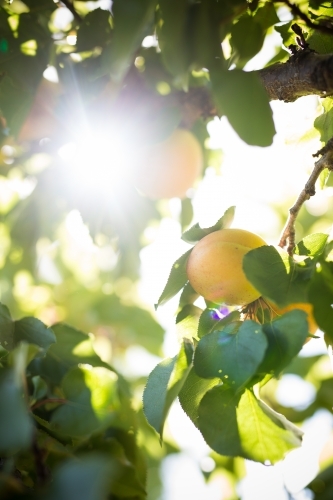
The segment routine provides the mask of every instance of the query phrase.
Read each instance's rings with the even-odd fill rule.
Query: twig
[[[294,205],[289,210],[289,215],[287,221],[280,237],[279,246],[283,248],[287,246],[287,250],[290,256],[292,256],[295,245],[295,222],[301,208],[306,200],[307,200],[316,193],[315,186],[317,180],[321,172],[326,168],[333,171],[333,138],[329,140],[325,147],[312,156],[316,157],[322,155],[323,155],[315,164],[314,168],[305,186],[299,195]]]
[[[47,466],[46,466],[44,462],[45,458],[45,451],[40,448],[37,441],[37,436],[35,435],[33,439],[32,448],[33,453],[35,462],[36,474],[39,485],[44,485],[50,477],[50,472]]]
[[[67,401],[66,399],[58,398],[47,398],[49,399],[44,399],[36,402],[35,404],[31,406],[31,410],[33,411],[37,408],[46,404],[51,403],[56,403],[63,404],[67,403]]]
[[[307,26],[313,29],[316,29],[323,32],[331,34],[333,33],[333,25],[329,20],[326,24],[322,21],[318,23],[314,23],[299,7],[288,0],[273,0],[273,3],[282,3],[288,6],[294,16],[304,21]]]

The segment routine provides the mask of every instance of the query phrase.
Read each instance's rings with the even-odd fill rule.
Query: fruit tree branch
[[[292,256],[295,245],[295,222],[299,212],[305,201],[307,200],[316,193],[315,186],[317,180],[321,172],[326,168],[333,171],[333,137],[326,145],[326,146],[313,155],[314,157],[322,155],[320,159],[316,162],[313,170],[308,180],[293,206],[289,210],[289,215],[285,226],[280,237],[279,246],[283,248],[287,246],[288,253]]]

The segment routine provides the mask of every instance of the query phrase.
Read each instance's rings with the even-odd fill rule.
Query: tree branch
[[[305,186],[299,195],[294,205],[289,210],[289,215],[285,226],[280,237],[279,246],[283,248],[287,246],[287,251],[291,257],[293,254],[295,243],[295,222],[301,208],[306,200],[307,200],[316,193],[315,186],[317,180],[321,172],[326,168],[333,171],[333,137],[325,147],[312,156],[315,157],[321,155],[323,156],[316,162],[313,170]]]

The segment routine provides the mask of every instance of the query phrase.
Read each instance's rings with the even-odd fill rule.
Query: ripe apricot
[[[153,199],[179,197],[181,198],[185,197],[187,190],[192,187],[195,181],[202,171],[203,165],[203,156],[201,147],[198,141],[190,131],[183,129],[177,129],[164,141],[144,149],[134,173],[134,183],[139,190],[148,197]]]
[[[259,298],[260,294],[247,279],[243,271],[242,264],[244,255],[252,249],[266,245],[265,241],[257,235],[248,231],[240,229],[223,229],[209,234],[199,241],[194,247],[190,255],[187,265],[187,275],[190,283],[196,292],[203,296],[205,299],[217,303],[224,303],[228,305],[246,305]]]
[[[314,335],[317,331],[318,327],[313,315],[313,308],[312,304],[308,303],[293,303],[286,306],[282,308],[277,307],[276,305],[270,302],[267,302],[274,316],[273,317],[279,316],[287,312],[297,309],[299,309],[307,313],[307,318],[309,330],[308,330],[310,334]],[[308,336],[304,343],[307,343],[312,338]]]

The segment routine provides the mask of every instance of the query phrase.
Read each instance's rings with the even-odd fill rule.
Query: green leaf
[[[21,378],[17,376],[16,370],[14,368],[10,369],[0,369],[0,453],[6,455],[10,455],[30,446],[32,440],[33,424],[29,414],[28,409],[25,403],[24,395],[23,382]]]
[[[181,200],[181,207],[180,222],[182,230],[184,230],[191,222],[193,218],[193,209],[192,200],[189,198],[185,198]]]
[[[104,47],[109,40],[111,35],[110,13],[108,10],[104,10],[97,8],[86,15],[80,24],[77,34],[76,50],[79,52],[92,50],[96,47]]]
[[[330,500],[333,496],[333,463],[323,470],[307,485],[306,489],[309,489],[316,495],[312,498],[315,500]]]
[[[223,317],[220,311],[215,309],[207,308],[201,315],[199,322],[198,329],[198,337],[200,338],[210,333],[218,330],[219,331],[228,324],[232,322],[236,322],[240,320],[240,312],[236,310],[231,312]]]
[[[226,115],[231,125],[242,139],[248,144],[265,147],[271,145],[275,134],[275,129],[268,96],[258,76],[253,72],[244,72],[237,69],[230,71],[226,71],[222,70],[210,72],[212,86],[213,96],[219,111],[221,115]]]
[[[198,376],[195,371],[192,367],[189,373],[179,394],[179,401],[183,409],[192,421],[197,428],[198,426],[198,417],[199,419],[198,409],[201,401],[204,395],[213,387],[222,382],[219,378],[213,379],[204,379]]]
[[[243,257],[243,269],[248,279],[260,293],[282,307],[290,303],[301,302],[307,302],[306,283],[301,275],[301,268],[298,274],[298,269],[287,253],[272,246],[264,246],[250,251]]]
[[[308,36],[306,40],[309,45],[311,49],[320,54],[331,54],[333,51],[333,44],[332,37],[329,33],[324,33],[318,30],[310,30]]]
[[[113,36],[110,45],[102,54],[102,65],[110,72],[114,79],[121,80],[127,72],[130,66],[134,53],[139,47],[145,35],[145,31],[152,22],[157,0],[114,0],[112,6],[113,19],[114,23]]]
[[[93,453],[92,454],[62,463],[55,473],[51,484],[48,491],[42,495],[47,500],[72,500],[76,498],[82,500],[106,500],[110,489],[110,479],[116,476],[116,470],[114,470],[114,464],[110,464],[109,457],[99,454]]]
[[[265,33],[263,28],[260,23],[257,22],[255,18],[245,13],[231,28],[231,37],[230,41],[231,45],[236,52],[239,58],[244,64],[258,53],[262,48],[265,37]]]
[[[9,310],[5,305],[0,303],[0,345],[7,350],[13,349],[14,345],[14,323],[11,317]]]
[[[44,349],[48,349],[50,345],[56,342],[56,338],[52,330],[39,320],[33,317],[26,317],[19,320],[15,322],[15,334],[14,332],[15,343],[22,341],[34,344],[43,348]]]
[[[246,321],[228,324],[223,330],[214,332],[206,335],[199,342],[195,351],[194,362],[194,368],[198,376],[205,378],[211,378],[220,377],[226,386],[229,386],[235,392],[244,387],[256,372],[258,367],[264,356],[268,343],[260,325],[253,321]]]
[[[171,405],[178,395],[191,368],[192,358],[192,353],[193,349],[191,344],[185,340],[178,355],[173,358],[169,358],[158,364],[149,376],[143,395],[143,408],[146,418],[151,426],[159,433],[162,441],[164,424]]]
[[[307,314],[303,311],[295,309],[282,315],[281,317],[269,323],[262,325],[263,330],[268,339],[268,346],[266,354],[261,364],[258,369],[258,373],[271,373],[277,376],[291,361],[298,353],[302,347],[308,335],[308,331]]]
[[[295,254],[313,257],[319,257],[323,252],[328,238],[328,234],[320,233],[316,233],[307,236],[296,245]]]
[[[239,428],[239,434],[242,445],[243,452],[243,456],[259,462],[267,464],[269,463],[273,464],[283,459],[286,453],[296,447],[301,446],[303,432],[289,421],[282,415],[275,412],[262,401],[257,399],[251,391],[246,390],[241,399],[237,409],[237,420]]]
[[[206,236],[211,233],[222,229],[229,228],[233,221],[236,207],[232,206],[232,207],[228,208],[222,217],[212,226],[208,228],[201,228],[198,223],[193,226],[181,235],[184,241],[192,244],[197,242]]]
[[[314,307],[313,312],[315,320],[321,330],[323,330],[332,343],[333,341],[333,311],[332,307],[333,299],[333,263],[321,262],[319,267],[318,266],[309,286],[309,300]]]
[[[280,20],[277,14],[273,4],[266,2],[263,6],[258,9],[254,17],[256,22],[260,24],[264,30],[266,30],[275,24],[280,22]]]
[[[177,259],[173,265],[166,285],[155,307],[157,309],[158,306],[165,303],[178,293],[184,286],[188,280],[186,269],[188,259],[192,249],[190,249],[178,259]]]
[[[188,31],[187,21],[189,5],[187,0],[160,0],[159,5],[161,10],[162,18],[161,28],[158,31],[158,35],[159,45],[161,49],[163,59],[166,67],[180,82],[187,83],[186,77],[190,61],[189,56],[189,47],[187,41],[188,36],[187,29]]]
[[[239,456],[266,464],[275,463],[284,458],[285,454],[292,449],[301,445],[302,432],[282,416],[276,413],[255,397],[251,391],[247,390],[240,396],[222,386],[218,386],[209,391],[203,398],[199,407],[199,427],[207,443],[219,454],[230,456]]]
[[[294,22],[295,21],[290,21],[288,22],[283,24],[275,27],[274,29],[281,35],[282,40],[285,47],[289,47],[289,45],[294,44],[295,44],[295,41],[296,35],[292,29],[291,30],[291,26]]]
[[[320,135],[320,140],[326,144],[330,138],[331,139],[333,135],[333,98],[327,97],[321,101],[324,111],[321,115],[316,118],[314,122],[314,127],[319,131]]]
[[[62,389],[67,402],[56,409],[51,416],[51,424],[53,429],[57,432],[73,437],[82,438],[104,429],[116,419],[116,414],[120,406],[118,391],[118,376],[112,371],[102,367],[93,367],[85,365],[81,365],[71,369],[63,379],[62,384]]]
[[[179,303],[179,307],[184,307],[185,305],[192,304],[196,301],[199,296],[199,295],[193,288],[189,282],[187,282],[184,287],[180,297]]]
[[[202,311],[200,308],[191,304],[187,304],[180,310],[176,317],[176,328],[178,339],[187,338],[191,340],[196,337],[198,329],[199,318],[200,318]]]
[[[34,375],[39,375],[48,380],[58,385],[71,367],[76,366],[80,363],[89,364],[93,366],[107,366],[94,351],[92,341],[92,337],[80,331],[65,324],[60,323],[52,326],[52,329],[56,337],[56,343],[51,345],[45,356],[34,360],[31,366],[29,367]]]

